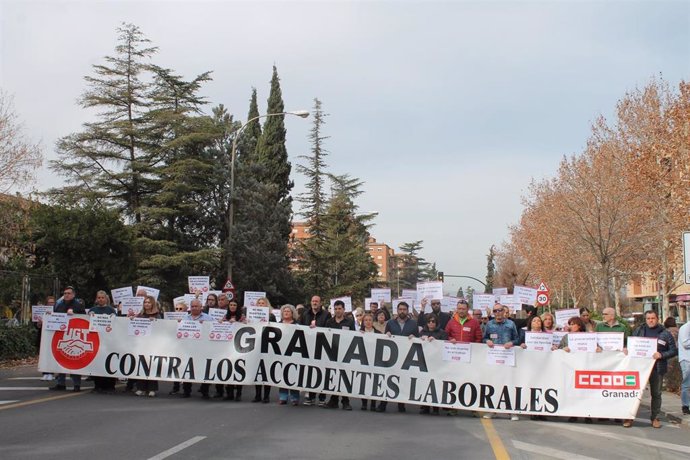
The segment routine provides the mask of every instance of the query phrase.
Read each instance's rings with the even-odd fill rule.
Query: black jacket
[[[331,317],[330,312],[322,308],[314,315],[312,308],[309,308],[303,312],[300,322],[303,325],[310,326],[311,322],[315,320],[315,325],[318,327],[326,327],[326,323]]]

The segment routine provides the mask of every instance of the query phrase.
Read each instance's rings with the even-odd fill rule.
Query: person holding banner
[[[353,320],[345,316],[345,303],[341,300],[336,300],[333,305],[334,312],[334,316],[326,322],[326,327],[330,329],[335,329],[355,331],[355,326]],[[338,407],[338,401],[339,397],[336,395],[331,395],[327,404],[322,407],[333,409]],[[348,411],[352,410],[348,396],[342,396],[341,399],[342,405],[342,409]]]
[[[448,334],[444,330],[437,327],[439,320],[435,313],[428,313],[424,319],[426,324],[419,334],[420,338],[425,339],[428,341],[441,340],[448,340]],[[420,414],[429,414],[431,409],[433,415],[439,415],[439,407],[423,406],[420,409]]]
[[[362,326],[362,324],[364,312],[363,308],[359,307],[357,307],[354,312],[353,314],[354,320],[355,330],[360,330]]]
[[[482,340],[482,331],[481,324],[475,318],[468,316],[468,305],[466,301],[462,299],[457,302],[455,313],[446,325],[445,330],[450,341],[454,343],[459,342],[480,343]],[[481,321],[481,311],[477,310],[478,313]]]
[[[374,327],[374,316],[370,311],[364,314],[362,322],[362,326],[359,331],[362,333],[372,333],[376,334],[383,333]],[[364,411],[368,410],[369,400],[365,399],[361,399],[361,410]],[[374,401],[371,401],[371,411],[375,410],[375,405]]]
[[[89,315],[117,315],[117,311],[111,304],[108,294],[105,291],[101,290],[97,292],[94,304],[89,311]],[[115,393],[116,378],[93,376],[94,388],[92,391],[96,393]]]
[[[598,333],[603,332],[603,333],[610,332],[620,332],[624,333],[624,342],[627,338],[628,332],[624,325],[619,322],[616,317],[615,309],[611,307],[607,307],[602,311],[603,321],[597,323],[594,331]]]
[[[184,320],[201,322],[208,321],[213,321],[212,317],[206,313],[203,312],[203,306],[199,298],[195,298],[190,303],[190,311]],[[207,382],[200,385],[199,391],[202,395],[202,399],[210,399],[209,390],[210,385]],[[192,382],[184,382],[182,386],[183,390],[182,398],[190,398],[191,396]]]
[[[162,319],[163,315],[159,308],[158,303],[154,297],[150,295],[146,295],[144,301],[142,310],[135,317],[142,318],[147,318],[151,320]],[[139,396],[144,396],[155,397],[160,385],[157,380],[151,380],[139,379],[134,382],[137,388],[136,395]]]
[[[586,307],[582,307],[579,309],[580,317],[586,329],[582,332],[595,332],[597,323],[591,319],[591,311]]]
[[[385,332],[389,337],[393,335],[412,337],[419,337],[419,331],[417,322],[409,316],[409,305],[403,301],[397,305],[397,317],[389,320],[386,324]],[[378,405],[376,409],[377,412],[386,412],[387,401],[381,401]],[[406,412],[405,403],[398,403],[398,412]]]
[[[270,403],[270,397],[271,385],[260,385],[255,385],[255,396],[252,402],[255,403],[261,402],[265,404]],[[256,306],[268,309],[269,313],[269,322],[276,322],[275,315],[271,312],[272,308],[269,301],[266,297],[262,297],[256,300]]]
[[[55,313],[67,313],[68,315],[79,314],[87,314],[83,303],[80,299],[76,298],[76,290],[71,286],[67,286],[63,292],[63,297],[56,303],[54,310]],[[58,374],[55,386],[49,388],[50,390],[57,391],[62,391],[66,390],[66,374]],[[73,384],[73,391],[77,392],[81,391],[81,375],[70,374]]]
[[[301,319],[301,324],[312,328],[319,327],[326,327],[326,323],[331,317],[329,312],[323,308],[321,297],[317,295],[313,295],[310,301],[310,308],[305,311]],[[314,404],[316,396],[315,392],[309,392],[303,403],[306,406],[310,406]],[[320,393],[318,397],[320,406],[325,405],[325,395]]]
[[[385,333],[385,330],[387,322],[390,318],[388,311],[384,308],[377,310],[372,314],[375,320],[373,327],[380,333]]]
[[[544,332],[551,332],[551,333],[557,330],[557,327],[556,327],[554,318],[552,314],[548,312],[546,312],[541,315],[542,323]]]
[[[497,302],[493,308],[494,318],[487,323],[486,329],[483,337],[483,341],[488,347],[492,348],[497,345],[502,345],[505,349],[509,349],[519,342],[519,335],[515,326],[512,320],[506,318],[507,308]],[[516,421],[520,418],[515,414],[510,414],[511,421]],[[492,418],[492,413],[485,413],[482,418],[488,419]]]
[[[279,405],[286,405],[289,399],[292,406],[299,406],[300,392],[297,390],[290,390],[286,388],[279,388]],[[295,307],[290,304],[286,304],[281,307],[281,323],[286,324],[297,325],[297,313]]]
[[[530,317],[526,326],[526,329],[519,329],[520,338],[519,343],[521,348],[526,349],[527,347],[525,342],[526,336],[526,332],[544,332],[543,327],[542,319],[537,315]]]
[[[237,301],[228,299],[227,295],[224,293],[219,296],[219,308],[227,309],[223,321],[230,322],[238,322],[245,323],[246,319],[242,313],[242,309],[238,305]],[[232,401],[239,402],[241,401],[243,386],[241,385],[229,384],[227,385],[222,385],[225,390],[225,395],[223,399],[227,401]],[[216,388],[217,393],[223,394],[223,392],[218,390],[219,384]]]
[[[663,376],[666,374],[668,366],[667,360],[677,355],[678,351],[675,341],[672,336],[664,327],[660,325],[657,313],[653,310],[649,310],[645,312],[645,323],[634,330],[631,336],[656,338],[657,344],[657,352],[654,353],[653,357],[656,361],[649,378],[649,385],[651,397],[651,420],[653,428],[661,428],[661,423],[658,417],[661,409]],[[628,419],[623,422],[623,427],[627,428],[632,426],[633,420]],[[624,348],[624,353],[627,353],[627,348]]]
[[[447,325],[450,320],[450,315],[447,313],[441,311],[441,299],[431,299],[431,305],[432,313],[434,313],[438,319],[437,327],[441,330],[445,330]],[[423,328],[426,324],[426,320],[425,309],[429,298],[423,298],[421,301],[420,313],[417,322],[418,322],[418,326]],[[467,302],[461,299],[461,301],[466,303]]]

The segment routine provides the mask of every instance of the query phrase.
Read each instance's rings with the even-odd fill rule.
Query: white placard
[[[413,301],[410,299],[402,298],[398,298],[400,299],[393,299],[392,302],[392,310],[393,314],[397,314],[397,308],[399,303],[404,302],[411,306]],[[409,310],[408,308],[408,314],[409,312],[410,308]]]
[[[474,308],[467,313],[472,316],[475,311],[480,311],[481,313],[482,318],[484,318],[488,317],[488,311],[485,309],[480,309]]]
[[[171,312],[164,312],[164,319],[167,320],[182,320],[186,318],[188,314],[186,311],[179,312],[175,311]]]
[[[471,359],[471,343],[453,343],[445,341],[443,343],[443,361],[451,361],[465,363],[470,363]]]
[[[214,341],[230,341],[233,339],[238,322],[215,322],[210,325],[209,340]]]
[[[224,319],[225,316],[227,311],[225,309],[215,308],[209,308],[208,314],[216,321],[220,321]]]
[[[524,286],[514,285],[514,295],[520,304],[533,305],[535,304],[537,296],[537,290],[533,288]]]
[[[440,300],[443,299],[443,282],[439,281],[431,281],[425,282],[417,283],[417,298],[421,303],[421,300],[425,298],[430,299],[436,299]]]
[[[53,306],[38,305],[36,306],[32,306],[32,322],[37,322],[42,319],[43,315],[48,313],[52,313],[54,308]]]
[[[194,300],[198,299],[201,301],[200,297],[195,294],[185,294],[183,297],[188,308],[188,310],[191,306],[191,302]],[[203,307],[203,303],[202,301],[202,305]]]
[[[188,293],[201,293],[208,292],[210,288],[210,276],[188,276]]]
[[[202,322],[198,321],[190,320],[182,320],[177,323],[177,335],[176,333],[178,339],[192,339],[197,340],[201,338]]]
[[[367,312],[371,310],[371,308],[372,298],[365,298],[364,300],[364,304],[365,312]]]
[[[525,334],[525,340],[526,350],[530,351],[534,351],[543,352],[552,350],[552,334],[547,332],[537,332],[527,331]]]
[[[138,286],[136,292],[138,295],[142,292],[146,292],[146,295],[154,297],[157,302],[160,293],[159,289],[143,286]]]
[[[569,333],[566,331],[553,331],[551,333],[553,341],[552,344],[557,347],[559,347],[563,337]]]
[[[121,305],[121,313],[126,316],[131,315],[136,315],[140,313],[143,309],[144,297],[131,297],[127,298],[123,298]]]
[[[574,317],[579,317],[579,310],[575,308],[573,309],[563,309],[555,311],[555,322],[557,326],[562,327],[567,326],[568,320]]]
[[[597,335],[597,341],[599,346],[605,351],[622,351],[624,347],[624,332],[598,332]]]
[[[270,316],[268,307],[264,307],[248,306],[247,309],[247,323],[251,324],[254,323],[265,323],[269,322]]]
[[[498,296],[498,301],[501,305],[509,307],[511,315],[517,311],[521,310],[521,305],[514,295],[510,294],[502,295]]]
[[[497,345],[492,348],[488,348],[486,356],[487,360],[487,364],[494,365],[500,365],[514,367],[515,365],[515,348],[505,349],[502,345]]]
[[[244,291],[244,307],[256,307],[258,299],[266,297],[266,292]]]
[[[44,316],[43,319],[43,326],[45,330],[50,331],[64,331],[67,329],[68,317],[67,313],[52,313]]]
[[[333,309],[335,301],[339,300],[344,302],[345,306],[345,311],[347,312],[351,312],[352,310],[352,302],[351,297],[347,296],[342,297],[334,298],[330,299],[330,308],[332,312],[334,310]]]
[[[481,294],[473,293],[473,301],[472,305],[474,309],[481,309],[484,313],[488,307],[492,309],[495,303],[496,297],[492,294]],[[482,314],[485,315],[485,313]]]
[[[493,288],[492,290],[492,294],[496,296],[507,295],[508,295],[508,288]]]
[[[416,302],[417,296],[417,291],[412,289],[402,289],[402,291],[400,296],[401,298],[414,299]]]
[[[113,319],[117,316],[113,314],[91,314],[89,318],[89,332],[110,333],[112,330]]]
[[[112,301],[114,306],[116,306],[121,303],[123,299],[133,297],[132,286],[128,286],[126,287],[117,288],[111,290]]]
[[[629,336],[627,342],[628,356],[639,358],[653,358],[653,356],[657,351],[657,338]]]
[[[148,318],[140,318],[134,317],[130,319],[128,325],[128,335],[131,336],[142,337],[151,335],[153,329],[153,325],[154,321]]]
[[[460,299],[461,298],[449,296],[444,296],[441,302],[441,311],[443,312],[450,313],[454,312],[457,308],[457,304]]]
[[[276,319],[276,321],[278,321],[282,322],[282,318],[281,309],[279,308],[275,308],[271,310]]]
[[[383,288],[372,288],[371,291],[371,298],[379,302],[379,306],[383,302],[391,302],[392,297],[391,296],[391,289]]]
[[[597,333],[576,332],[578,333],[568,333],[568,346],[571,352],[585,352],[592,353],[596,352],[597,344]]]

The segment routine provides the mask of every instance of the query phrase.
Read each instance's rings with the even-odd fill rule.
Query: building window
[[[378,247],[377,250],[379,252],[381,252],[383,249],[384,248]]]
[[[383,257],[380,255],[378,255],[377,258],[379,260],[381,260]]]
[[[382,276],[382,272],[380,270],[377,274],[378,276]]]

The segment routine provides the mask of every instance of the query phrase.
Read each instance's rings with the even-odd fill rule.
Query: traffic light
[[[443,282],[444,280],[444,273],[439,271],[437,274],[437,280]]]

